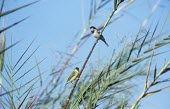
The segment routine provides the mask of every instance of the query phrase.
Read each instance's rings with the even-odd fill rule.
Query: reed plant
[[[169,53],[169,49],[161,49],[164,48],[168,48],[170,41],[170,35],[164,35],[161,31],[157,36],[158,27],[164,27],[168,21],[168,15],[163,25],[160,25],[159,20],[154,22],[147,28],[146,26],[150,16],[143,21],[140,26],[137,33],[133,35],[132,42],[126,42],[123,48],[116,51],[116,47],[112,50],[112,54],[107,56],[106,64],[98,70],[95,68],[89,67],[89,69],[86,67],[91,56],[95,50],[95,47],[98,46],[98,42],[99,38],[95,41],[86,58],[81,66],[79,74],[69,89],[62,84],[64,74],[63,72],[71,66],[75,65],[71,63],[74,56],[88,40],[91,34],[88,30],[93,21],[102,8],[106,8],[108,4],[112,3],[113,5],[112,10],[107,19],[104,23],[99,24],[99,30],[103,33],[109,25],[111,25],[123,16],[119,15],[113,18],[114,15],[122,11],[135,2],[135,0],[130,0],[126,1],[122,0],[91,0],[88,19],[88,23],[83,28],[78,41],[75,46],[71,48],[71,53],[67,53],[67,49],[64,53],[60,53],[61,57],[53,70],[52,70],[47,78],[41,78],[47,71],[42,71],[40,66],[46,58],[42,58],[42,56],[40,61],[34,54],[38,52],[39,46],[35,47],[31,46],[36,42],[36,38],[33,39],[15,63],[13,64],[9,57],[13,57],[12,52],[13,47],[18,45],[23,41],[13,42],[10,46],[6,46],[6,32],[29,18],[28,16],[5,27],[0,27],[0,72],[0,108],[5,109],[9,108],[10,109],[51,109],[137,109],[141,107],[142,99],[156,94],[170,88],[170,86],[159,87],[160,84],[164,84],[170,81],[170,77],[162,78],[162,75],[168,75],[170,68],[170,60],[165,57],[167,59],[163,67],[159,67],[159,62],[154,60],[158,57],[160,58],[161,55]],[[0,7],[0,19],[11,14],[15,14],[15,12],[35,4],[38,5],[39,1],[32,2],[14,9],[6,11],[3,11],[6,0],[2,0]],[[32,78],[27,78],[28,80],[18,84],[17,82],[21,80],[34,69],[38,69]],[[153,14],[155,9],[159,6],[159,0],[151,7],[152,11],[151,15]],[[138,87],[142,87],[144,84],[142,93],[139,95],[135,92]],[[29,66],[29,69],[21,73],[19,77],[15,76],[23,69]],[[30,65],[26,63],[34,58],[35,64],[30,66]],[[134,83],[138,78],[143,78],[143,83]],[[47,79],[51,79],[45,84],[42,83]],[[33,49],[31,53],[27,52],[31,49]],[[156,88],[155,90],[151,90],[152,87]],[[135,99],[134,96],[140,96]]]

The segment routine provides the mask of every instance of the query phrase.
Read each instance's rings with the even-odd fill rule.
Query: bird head
[[[79,71],[79,68],[78,67],[74,68]]]
[[[92,33],[96,30],[97,30],[97,28],[93,26],[91,26],[90,29]]]

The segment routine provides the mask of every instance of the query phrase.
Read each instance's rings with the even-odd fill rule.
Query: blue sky
[[[87,27],[90,5],[90,0],[76,0],[72,1],[56,0],[43,0],[38,3],[5,17],[5,24],[7,23],[8,25],[25,17],[30,16],[32,17],[13,28],[7,31],[7,44],[10,45],[10,41],[12,36],[13,42],[23,39],[23,41],[16,46],[13,51],[13,59],[15,64],[15,58],[19,57],[24,51],[31,41],[37,36],[36,40],[28,53],[28,54],[32,52],[39,44],[41,46],[36,54],[36,57],[40,60],[47,56],[47,58],[41,67],[41,71],[48,70],[50,73],[50,69],[55,65],[58,58],[54,55],[55,51],[65,52],[67,46],[71,43],[73,43],[67,53],[71,53],[71,51],[74,46],[79,39],[85,21]],[[127,7],[122,11],[114,16],[113,19],[121,15],[124,15],[111,25],[107,27],[103,33],[107,42],[111,46],[107,47],[100,40],[95,50],[90,59],[89,63],[92,63],[98,59],[107,58],[111,55],[113,49],[118,47],[122,48],[125,44],[119,42],[127,35],[127,39],[123,41],[125,42],[132,41],[133,37],[132,36],[138,32],[140,26],[144,20],[144,19],[149,18],[148,24],[146,26],[147,30],[153,20],[155,25],[159,18],[161,17],[159,31],[155,34],[158,34],[160,31],[168,12],[170,16],[170,9],[168,6],[170,2],[169,0],[161,0],[160,5],[151,17],[149,17],[151,13],[151,9],[157,0],[141,0],[133,2],[133,4]],[[141,105],[142,105],[141,109],[152,109],[150,108],[159,109],[168,109],[169,104],[168,103],[170,96],[170,89],[142,100]],[[75,63],[79,62],[78,66],[82,67],[81,66],[94,42],[96,38],[90,37],[87,41],[76,54],[71,63]],[[112,10],[113,6],[113,0],[105,7],[100,10],[97,14],[97,16],[91,25],[99,26],[103,22],[107,19]],[[14,8],[30,2],[35,0],[22,1],[20,0],[16,0],[12,1],[7,1],[6,5],[5,10],[13,9]],[[164,36],[169,35],[170,21],[168,17],[169,22],[165,26],[163,32],[167,32]],[[170,56],[166,54],[167,55],[163,55],[168,61],[170,58]],[[28,62],[28,65],[34,63],[34,57],[32,61]],[[160,65],[160,66],[164,64],[164,59],[162,59]],[[73,68],[68,68],[70,69],[65,71],[69,71]],[[79,32],[77,37],[74,36]],[[28,77],[32,77],[31,73]],[[76,41],[72,42],[73,38]],[[165,50],[168,48],[162,48]],[[105,61],[102,63],[106,63]]]

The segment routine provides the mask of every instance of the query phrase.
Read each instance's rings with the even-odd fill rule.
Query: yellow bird
[[[80,68],[76,67],[69,77],[65,86],[69,83],[75,80],[77,77],[79,73],[79,69]]]

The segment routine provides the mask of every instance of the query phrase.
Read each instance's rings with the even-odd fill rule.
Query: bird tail
[[[100,39],[108,46],[109,46],[105,40],[105,37],[104,39],[103,34]]]
[[[66,86],[68,83],[68,81],[65,85],[65,88]]]
[[[105,40],[104,43],[108,46],[109,46]]]

